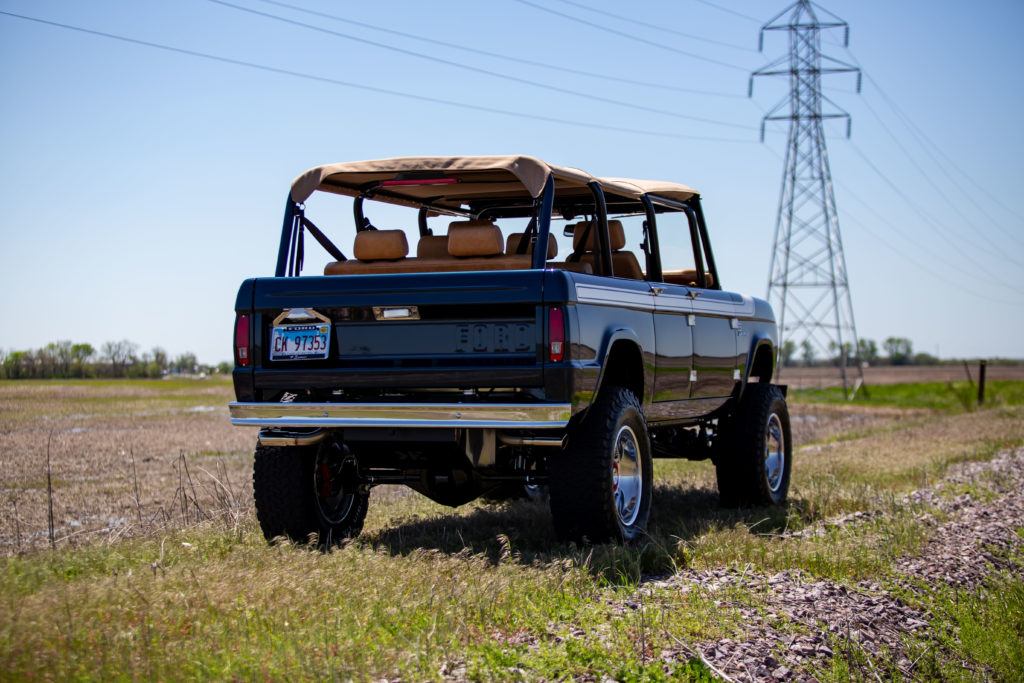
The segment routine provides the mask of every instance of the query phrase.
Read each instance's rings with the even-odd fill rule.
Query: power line
[[[901,189],[887,176],[874,163],[867,155],[851,142],[850,147],[890,188],[897,196],[913,210],[924,223],[928,225],[948,243],[959,252],[960,256],[967,260],[978,269],[979,273],[990,272],[988,268],[963,251],[963,243],[958,244],[953,238],[946,234],[947,230],[922,209]],[[990,281],[1012,289],[1012,286],[994,278],[990,278]]]
[[[946,165],[955,170],[990,200],[1018,220],[1024,222],[1024,217],[1005,204],[997,197],[993,195],[982,185],[975,181],[971,175],[960,170],[960,166],[948,157],[939,145],[935,144],[896,104],[870,75],[866,75],[868,80],[890,108],[908,129],[935,164],[951,182],[957,183],[945,166]],[[1001,223],[997,221],[989,215],[983,206],[977,202],[970,193],[962,193],[964,197],[969,201],[990,221],[1006,235],[1022,243],[1020,236],[1003,227]],[[936,154],[944,161],[945,165],[936,158]]]
[[[599,130],[665,138],[722,142],[749,143],[754,141],[742,139],[713,138],[623,127],[565,119],[496,108],[399,91],[295,71],[148,41],[0,10],[1,15],[32,22],[164,51],[301,79],[398,97],[406,99],[517,118]]]
[[[695,59],[731,69],[745,72],[749,71],[744,67],[714,59],[682,50],[646,39],[626,32],[611,28],[531,2],[527,0],[513,0],[515,1],[541,11],[549,13],[574,22],[589,26],[593,28],[652,47],[668,51]]]
[[[741,13],[719,5],[708,0],[694,0],[697,2],[716,9],[723,12],[742,18],[760,25],[762,20]]]
[[[752,127],[740,124],[718,121],[708,118],[697,117],[659,108],[641,105],[543,83],[425,54],[348,34],[230,3],[225,0],[207,0],[208,2],[232,9],[333,36],[338,37],[425,60],[484,75],[543,89],[561,94],[566,94],[594,101],[686,120],[752,131]]]
[[[964,222],[968,226],[989,244],[995,250],[986,252],[999,258],[1004,258],[1018,266],[1024,267],[1024,263],[1014,259],[1004,252],[1000,252],[1000,247],[996,244],[972,222],[970,218],[963,213],[958,206],[949,199],[949,192],[943,190],[932,178],[928,172],[909,152],[898,137],[894,134],[881,117],[867,101],[863,102],[867,108],[874,116],[883,129],[892,139],[896,145],[925,180]]]
[[[744,99],[742,95],[694,89],[677,86],[662,82],[658,83],[614,76],[547,63],[510,55],[498,53],[396,30],[354,20],[328,13],[312,10],[276,0],[257,0],[260,2],[323,18],[406,38],[496,59],[612,82],[670,91],[734,99]]]
[[[911,248],[902,250],[896,248],[889,239],[870,230],[861,222],[857,223],[876,239],[876,243],[884,246],[901,258],[927,272],[939,281],[948,284],[950,276],[936,274],[914,259],[910,254],[921,254],[943,264],[952,272],[964,271],[963,264],[953,262],[941,254],[930,249],[928,243],[920,240],[913,240],[896,227],[888,217],[879,211],[869,202],[860,197],[848,186],[839,182],[835,184],[843,190],[844,197],[848,197],[858,203],[880,223],[889,228],[889,235],[897,236]],[[988,299],[992,294],[982,295],[976,292],[970,292]],[[979,274],[975,279],[984,280],[983,276]],[[1024,305],[1024,302],[1019,301],[1013,305]],[[997,286],[1005,286],[995,282],[988,280]],[[958,282],[958,288],[971,291],[961,286]],[[1009,291],[1016,294],[1016,291],[1011,287]]]
[[[869,73],[864,73],[867,79],[898,119],[908,130],[935,165],[953,184],[957,183],[945,166],[953,169],[995,204],[1018,220],[1024,221],[1024,217],[1001,201],[970,175],[960,170],[960,165],[955,162],[936,144],[923,131],[895,102]],[[971,194],[965,192],[960,195],[974,205],[977,210],[1003,233],[1019,243],[1024,244],[1023,240],[992,217],[981,204],[977,202]],[[896,138],[886,127],[880,116],[869,105],[869,109],[890,135]],[[844,45],[844,48],[852,61],[859,67],[860,65],[855,55]],[[947,193],[937,190],[945,198]],[[909,153],[905,151],[909,158]],[[911,159],[912,163],[917,164]]]
[[[698,41],[730,48],[746,52],[757,52],[751,48],[683,32],[664,26],[641,21],[631,17],[601,10],[573,0],[557,0],[557,1],[591,12],[599,14],[647,28]]]
[[[880,235],[852,216],[847,212],[844,219],[852,222],[874,239],[875,243],[882,245],[891,252],[943,285],[949,285],[950,279],[948,275],[941,275],[931,270],[921,263],[899,250],[887,241],[884,236]],[[966,286],[962,282],[958,282],[956,288],[959,291],[977,297],[978,299],[1015,307],[1024,307],[1024,300],[1009,300],[993,298],[990,292],[983,293],[973,290]]]
[[[889,228],[889,236],[895,236],[906,243],[911,248],[907,250],[897,249],[888,238],[869,228],[861,221],[854,218],[854,222],[874,239],[874,244],[881,245],[901,259],[931,275],[936,281],[945,285],[949,285],[949,275],[937,273],[911,257],[911,253],[920,253],[942,263],[952,271],[963,270],[963,264],[954,263],[940,254],[929,249],[928,244],[920,241],[913,241],[884,214],[855,193],[849,185],[836,180],[836,186],[843,190],[843,196],[858,203],[877,220]],[[957,283],[957,289],[987,300],[1014,306],[1024,306],[1024,301],[1020,300],[993,299],[990,293],[977,292]],[[781,155],[767,147],[768,153],[780,161],[784,161]],[[978,275],[977,280],[983,280],[983,276]],[[847,219],[850,219],[850,214],[846,212]],[[1011,292],[1017,292],[1011,288]]]

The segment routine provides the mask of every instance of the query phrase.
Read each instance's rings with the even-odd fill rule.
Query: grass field
[[[762,610],[776,631],[799,637],[809,626],[769,610],[766,588],[682,589],[666,579],[680,572],[733,571],[768,576],[784,571],[853,587],[864,580],[895,588],[895,560],[918,554],[945,513],[927,501],[908,502],[906,494],[940,482],[952,465],[986,459],[1024,443],[1024,383],[1008,381],[993,389],[993,405],[978,409],[944,382],[871,388],[870,398],[846,403],[813,391],[791,396],[795,449],[791,504],[786,510],[721,511],[710,463],[656,460],[654,512],[648,541],[635,547],[579,547],[556,542],[546,506],[528,501],[447,509],[400,487],[374,488],[365,530],[357,540],[328,554],[288,544],[266,545],[251,508],[251,452],[256,432],[229,426],[226,414],[230,383],[214,380],[115,382],[0,382],[0,480],[4,494],[0,534],[6,550],[0,592],[0,669],[6,679],[457,680],[713,680],[716,676],[698,654],[698,644],[725,638],[741,641],[752,627],[742,609]],[[927,597],[904,596],[932,617],[926,630],[906,637],[905,649],[916,656],[913,679],[1015,679],[1022,663],[1024,585],[1017,556],[1011,572],[994,573],[987,589],[966,595],[937,588]],[[833,656],[793,673],[827,679],[898,677],[895,653],[868,654],[836,642]],[[972,483],[974,498],[995,497]],[[1011,522],[1024,535],[1024,519]]]

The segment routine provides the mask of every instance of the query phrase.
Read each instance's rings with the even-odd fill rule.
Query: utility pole
[[[748,95],[752,95],[754,76],[788,76],[791,90],[762,120],[761,141],[768,121],[790,121],[789,133],[766,297],[779,314],[780,346],[790,341],[809,356],[821,354],[827,359],[836,356],[845,396],[850,397],[852,379],[846,365],[851,361],[855,364],[857,380],[851,392],[855,394],[863,380],[859,350],[823,125],[826,119],[845,119],[850,137],[851,117],[822,94],[821,75],[856,72],[858,93],[861,83],[859,68],[821,54],[821,31],[843,29],[844,43],[848,45],[849,25],[809,0],[798,0],[760,28],[759,47],[762,51],[766,31],[786,31],[789,37],[789,52],[751,75]]]

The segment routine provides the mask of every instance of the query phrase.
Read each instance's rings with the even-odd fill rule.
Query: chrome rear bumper
[[[527,429],[554,429],[566,427],[571,415],[571,404],[395,404],[385,403],[363,404],[337,403],[247,403],[233,402],[228,405],[232,424],[242,426],[273,427],[388,427],[392,428],[411,427]]]

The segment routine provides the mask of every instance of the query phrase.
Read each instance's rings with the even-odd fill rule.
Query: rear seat
[[[405,233],[401,230],[367,230],[358,232],[355,239],[353,251],[355,258],[351,260],[330,263],[325,266],[324,275],[332,275],[390,273],[406,272],[407,264],[413,260],[406,258],[409,250]]]
[[[558,254],[558,247],[554,234],[549,234],[546,267],[556,269],[589,274],[593,274],[593,269],[591,263],[575,262],[556,262],[552,261]],[[515,254],[521,240],[525,233],[514,233],[509,235],[506,242],[506,254]],[[532,254],[535,245],[531,244],[526,253]]]
[[[492,221],[470,220],[450,223],[448,236],[426,236],[421,238],[417,246],[417,258],[407,258],[408,246],[404,232],[400,230],[363,231],[357,234],[354,249],[355,260],[329,263],[323,272],[327,275],[433,272],[456,272],[461,271],[530,269],[532,259],[530,255],[505,254],[501,231]],[[446,248],[441,251],[442,243]]]
[[[505,253],[511,255],[516,254],[520,243],[526,233],[513,233],[508,236],[506,242]],[[557,256],[558,252],[558,247],[554,234],[549,234],[546,258],[549,261]],[[533,255],[535,244],[530,244],[525,253]]]
[[[694,287],[698,287],[698,272],[694,269],[686,269],[688,270],[668,271],[663,272],[663,282],[670,284],[680,285]],[[714,282],[713,277],[711,273],[705,273],[708,287],[714,287]]]
[[[626,244],[624,229],[621,220],[609,220],[608,223],[613,272],[615,277],[639,280],[646,280],[645,275],[635,255],[629,251],[622,251]],[[584,238],[584,233],[587,233],[587,244],[578,264],[588,264],[592,269],[595,259],[594,249],[596,234],[596,230],[586,231],[589,222],[579,222],[574,227],[573,233],[574,243],[574,249],[580,245]]]
[[[450,223],[448,234],[448,253],[455,258],[430,265],[439,270],[447,271],[502,270],[530,269],[532,259],[531,255],[505,254],[503,242],[500,229],[491,221],[472,220]]]
[[[448,239],[446,235],[427,235],[421,237],[417,245],[417,252],[416,257],[419,259],[440,259],[449,257],[447,243],[448,245]]]

